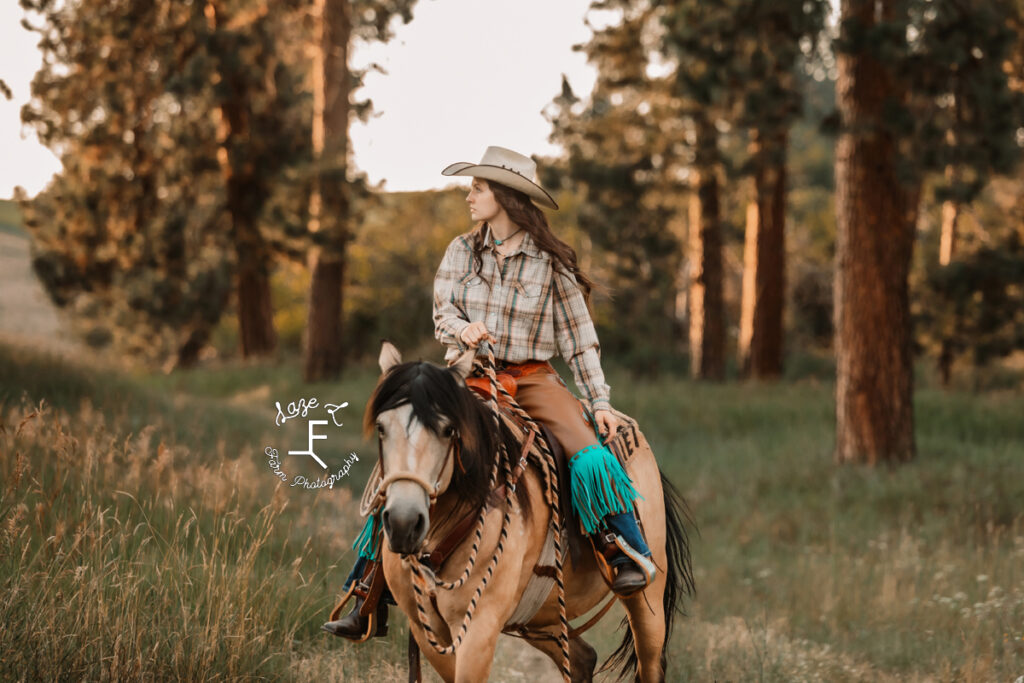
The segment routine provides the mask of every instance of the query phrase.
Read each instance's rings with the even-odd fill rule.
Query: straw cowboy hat
[[[494,181],[520,191],[531,197],[540,205],[557,210],[558,206],[550,194],[536,182],[536,163],[530,158],[508,149],[496,146],[488,146],[479,164],[461,162],[449,165],[441,173],[446,176],[472,176]]]

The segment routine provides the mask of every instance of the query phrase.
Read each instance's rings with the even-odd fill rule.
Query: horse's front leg
[[[442,655],[438,653],[428,639],[426,632],[419,622],[419,615],[412,586],[411,573],[404,567],[400,558],[392,553],[383,552],[383,565],[388,585],[399,607],[409,618],[409,628],[421,652],[446,683],[452,683],[455,679],[455,654]],[[443,646],[450,644],[450,636],[447,623],[431,608],[427,613],[427,620],[436,640]]]
[[[456,649],[455,678],[456,683],[478,683],[488,680],[498,638],[502,629],[518,605],[521,564],[505,555],[477,601],[472,620],[461,642]],[[471,580],[466,588],[456,592],[442,609],[453,638],[457,638],[467,611],[476,592],[477,581]]]
[[[504,610],[500,609],[501,605],[494,604],[489,601],[479,605],[474,618],[462,642],[456,651],[455,678],[456,683],[479,683],[487,680],[493,663],[497,641],[504,623]]]
[[[456,666],[456,659],[454,655],[442,655],[437,652],[428,640],[423,628],[410,621],[409,626],[411,632],[418,645],[421,652],[427,659],[431,665],[446,683],[451,683],[456,680],[455,672]]]

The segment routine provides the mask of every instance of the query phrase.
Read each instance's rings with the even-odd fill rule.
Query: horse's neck
[[[463,501],[463,497],[453,491],[446,491],[438,497],[430,512],[430,531],[426,542],[427,548],[434,548],[468,517],[474,521],[465,535],[455,547],[459,547],[469,541],[480,514],[480,509],[471,509],[464,507],[461,511],[457,509]],[[481,553],[485,550],[481,545]],[[503,506],[499,503],[498,508]],[[489,504],[485,501],[485,506]]]
[[[430,513],[431,529],[428,543],[434,545],[442,539],[463,520],[467,512],[453,514],[461,501],[460,495],[447,491],[438,497]],[[478,510],[468,512],[475,517],[479,514]],[[440,527],[436,525],[443,521]]]

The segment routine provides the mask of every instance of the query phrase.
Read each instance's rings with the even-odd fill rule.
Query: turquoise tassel
[[[380,529],[378,524],[376,515],[370,514],[361,532],[354,542],[352,547],[357,550],[359,556],[363,557],[371,561],[377,561],[379,557],[380,547]]]
[[[635,498],[643,498],[634,488],[629,477],[618,460],[605,445],[597,444],[580,449],[570,460],[572,500],[574,508],[582,523],[587,534],[592,534],[599,528],[601,520],[607,515],[631,512]]]

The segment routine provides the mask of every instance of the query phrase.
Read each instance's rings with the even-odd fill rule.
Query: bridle
[[[451,442],[437,480],[432,484],[421,475],[411,471],[396,471],[383,476],[375,488],[371,497],[376,504],[378,497],[382,503],[387,500],[387,490],[393,482],[406,480],[413,482],[421,487],[427,495],[429,503],[432,508],[441,492],[441,482],[445,480],[445,474],[449,467],[453,468],[456,460],[464,473],[461,457],[461,435],[456,430],[451,438]],[[384,473],[382,436],[378,433],[378,458],[377,465],[380,472]]]

